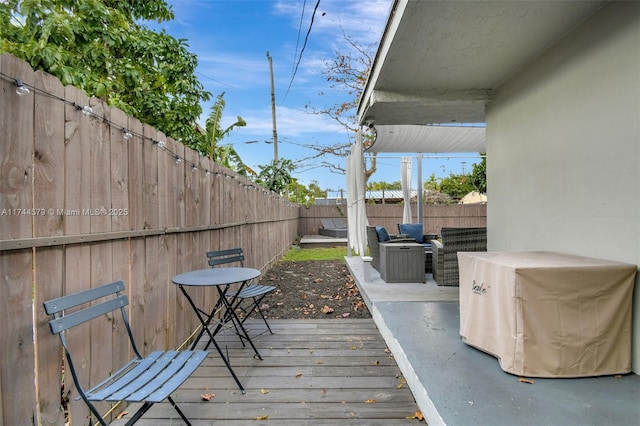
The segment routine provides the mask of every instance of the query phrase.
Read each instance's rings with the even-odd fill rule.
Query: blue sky
[[[258,171],[258,165],[267,165],[274,157],[269,63],[266,52],[272,57],[275,91],[278,156],[296,161],[312,156],[315,152],[300,145],[328,145],[353,142],[354,135],[327,117],[310,113],[306,105],[322,108],[349,99],[349,95],[332,90],[320,73],[325,62],[334,58],[336,51],[346,52],[347,48],[342,32],[365,46],[379,41],[393,0],[320,0],[304,51],[300,54],[317,0],[168,0],[174,11],[175,19],[158,25],[174,37],[187,39],[190,51],[198,56],[198,78],[213,96],[212,102],[203,106],[202,124],[216,96],[224,91],[226,104],[222,125],[229,126],[240,115],[248,125],[235,131],[222,142],[233,144],[243,161]],[[322,189],[337,190],[346,188],[346,177],[321,167],[321,160],[302,162],[293,175],[305,186],[316,180]],[[464,160],[468,172],[475,159],[449,160],[445,159],[423,160],[424,180],[433,172],[439,177],[462,171]],[[379,154],[378,170],[369,181],[400,181],[400,159],[397,153]],[[345,166],[347,158],[327,156],[322,159]],[[299,64],[294,76],[294,68],[299,59]],[[414,160],[414,187],[416,165]]]

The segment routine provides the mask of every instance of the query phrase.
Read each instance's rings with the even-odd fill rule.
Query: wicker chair
[[[459,251],[487,251],[487,240],[486,227],[481,228],[441,228],[441,241],[436,240],[432,240],[432,263],[433,277],[437,284],[441,286],[459,286],[459,271],[457,255]]]
[[[401,238],[397,236],[393,235],[388,235],[389,240],[381,241],[379,240],[379,236],[375,226],[367,226],[367,240],[369,248],[369,254],[372,259],[371,265],[375,269],[380,272],[380,242],[404,243],[411,242],[415,242],[415,240],[411,238]]]

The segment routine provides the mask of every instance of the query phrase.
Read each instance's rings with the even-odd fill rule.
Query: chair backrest
[[[412,224],[406,223],[397,224],[399,233],[408,235],[408,237],[412,238],[418,243],[429,243],[429,241],[424,241],[424,237],[423,226],[421,223]]]
[[[449,228],[443,227],[441,230],[442,245],[446,251],[487,251],[487,231],[486,227],[465,228]]]
[[[104,320],[104,315],[119,309],[128,334],[131,346],[138,359],[143,359],[135,343],[125,308],[128,304],[128,297],[121,293],[124,289],[124,284],[121,280],[50,300],[44,302],[45,313],[54,317],[48,322],[53,335],[59,335],[69,364],[72,375],[80,392],[84,391],[78,380],[70,351],[66,340],[65,331],[89,322],[97,318]]]
[[[232,248],[234,249],[229,249],[213,251],[210,251],[206,253],[208,260],[208,264],[212,267],[218,266],[220,265],[239,262],[241,267],[243,266],[244,256],[242,248]]]

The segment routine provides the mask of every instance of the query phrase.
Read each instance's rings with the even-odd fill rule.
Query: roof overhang
[[[419,153],[486,152],[486,136],[484,127],[444,126],[391,125],[375,126],[375,139],[372,145],[367,148],[366,152],[371,153],[386,152]]]
[[[483,123],[485,119],[485,108],[498,87],[573,29],[607,1],[452,1],[396,0],[392,7],[371,71],[358,107],[358,118],[361,125],[372,123],[380,130],[382,125],[450,123]]]

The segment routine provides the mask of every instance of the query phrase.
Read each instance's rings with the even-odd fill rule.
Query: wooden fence
[[[9,55],[0,55],[0,292],[0,425],[64,425],[60,394],[63,381],[62,354],[58,338],[50,334],[42,304],[44,300],[123,278],[130,300],[130,318],[142,350],[177,348],[187,341],[199,323],[171,281],[172,275],[206,266],[205,250],[240,246],[245,248],[249,266],[265,270],[285,252],[297,236],[298,207],[255,187],[250,181],[213,163],[140,122],[72,87],[63,87],[57,79],[45,73],[35,72],[25,63]],[[122,326],[105,322],[105,327],[86,334],[73,334],[72,343],[84,355],[79,370],[88,381],[103,377],[132,356],[121,349]],[[69,406],[72,424],[87,424],[87,411],[68,378],[64,382],[64,393],[70,396]],[[195,292],[192,296],[210,308],[216,299],[211,292]],[[31,92],[21,97],[16,93],[16,78],[25,83]],[[93,112],[82,108],[89,105]]]
[[[423,226],[426,233],[439,234],[442,227],[486,227],[486,204],[473,204],[467,205],[454,204],[450,205],[423,205]],[[298,231],[299,235],[316,235],[321,227],[320,218],[347,218],[347,205],[342,205],[301,207]],[[397,233],[397,224],[403,220],[403,205],[381,204],[366,204],[366,211],[369,224],[386,227],[392,233]],[[411,208],[414,216],[414,223],[417,210],[415,203]]]

